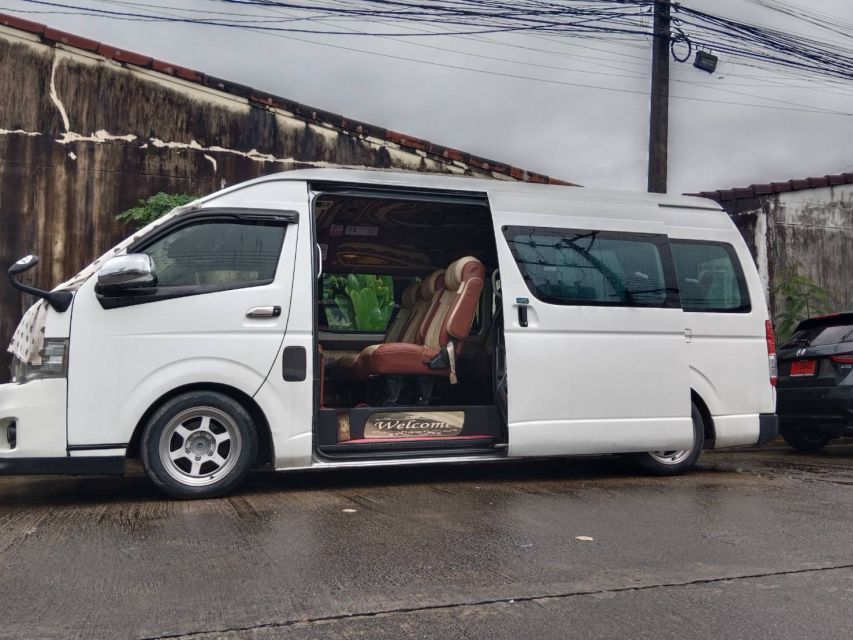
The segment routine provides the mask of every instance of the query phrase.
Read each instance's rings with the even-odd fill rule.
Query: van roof
[[[671,207],[724,211],[717,202],[700,197],[611,190],[600,190],[570,186],[542,184],[506,180],[479,178],[449,174],[396,171],[380,169],[330,168],[302,169],[272,174],[255,179],[239,186],[279,180],[299,180],[394,187],[414,187],[452,191],[467,191],[485,193],[552,194],[561,198],[617,202],[622,203],[630,201],[644,200],[649,204],[656,204]]]

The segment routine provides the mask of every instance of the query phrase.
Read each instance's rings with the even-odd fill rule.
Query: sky
[[[579,39],[564,35],[523,33],[465,37],[393,38],[305,34],[267,34],[213,26],[120,21],[73,15],[29,12],[59,9],[20,0],[0,0],[0,11],[5,12],[267,91],[302,103],[585,186],[604,189],[645,190],[648,144],[650,41],[640,35],[619,42],[603,37]],[[686,63],[671,62],[671,95],[694,98],[670,100],[669,161],[669,193],[684,193],[853,171],[853,81],[830,81],[734,64],[721,52],[716,73],[710,75]],[[827,32],[770,11],[749,0],[684,0],[683,5],[828,41]],[[837,16],[839,21],[853,22],[852,0],[785,0],[789,3]],[[240,11],[216,0],[151,0],[164,14],[174,7],[204,11]],[[67,4],[122,10],[115,0],[67,0]],[[370,30],[377,25],[348,21],[347,28]],[[834,41],[850,49],[852,36],[837,35]],[[834,111],[845,115],[807,112],[816,109]]]

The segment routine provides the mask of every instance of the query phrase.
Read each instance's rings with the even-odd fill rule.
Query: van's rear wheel
[[[636,460],[644,470],[659,475],[674,475],[682,472],[692,467],[697,460],[704,445],[704,421],[698,408],[692,404],[691,411],[693,426],[693,441],[690,448],[681,450],[654,451],[645,453],[637,454]]]
[[[153,414],[146,426],[142,436],[141,449],[143,464],[150,478],[164,492],[176,498],[209,498],[222,495],[234,489],[247,475],[257,455],[257,432],[251,417],[242,405],[226,395],[208,391],[196,391],[182,394],[168,401]]]

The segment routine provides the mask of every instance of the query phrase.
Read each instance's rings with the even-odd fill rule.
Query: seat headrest
[[[445,277],[445,285],[448,290],[454,291],[458,290],[461,285],[465,280],[475,277],[484,278],[485,272],[485,268],[479,260],[471,256],[467,256],[454,261],[447,269]]]
[[[420,292],[421,298],[425,301],[431,301],[433,298],[437,290],[442,286],[445,273],[445,270],[442,269],[434,272],[421,283]]]
[[[412,309],[416,304],[420,293],[421,283],[419,282],[413,282],[408,285],[403,292],[401,298],[401,306],[406,309]]]

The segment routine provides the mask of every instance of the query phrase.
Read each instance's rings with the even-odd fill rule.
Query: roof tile
[[[444,151],[440,155],[446,159],[453,161],[463,162],[465,158],[466,154],[463,152],[454,148],[448,148],[450,147],[444,149]]]
[[[102,43],[95,49],[98,54],[108,58],[119,62],[131,64],[143,67],[149,67],[153,61],[152,57],[140,54]]]
[[[195,70],[183,67],[155,59],[153,59],[151,65],[154,70],[163,73],[175,76],[193,82],[200,83],[204,83],[204,74]]]
[[[47,29],[46,25],[5,14],[0,14],[0,25],[24,31],[30,33],[41,35]]]
[[[853,184],[853,172],[836,174],[777,182],[772,182],[768,184],[754,184],[747,187],[711,192],[707,191],[691,195],[698,195],[719,201],[744,198],[749,198],[759,195],[765,195],[848,184]]]
[[[51,41],[58,42],[65,45],[89,51],[97,51],[100,45],[98,41],[93,40],[48,27],[44,30],[43,38]]]
[[[254,89],[248,86],[233,82],[213,76],[205,75],[204,84],[212,88],[234,95],[248,99],[251,94],[255,93]]]

